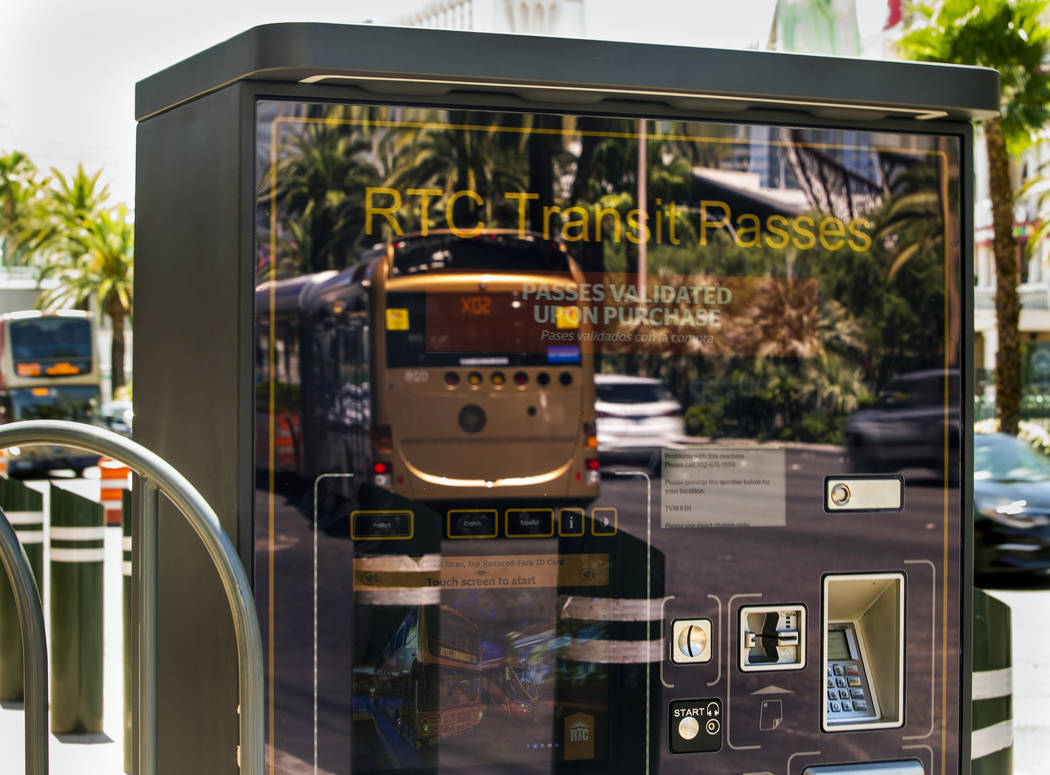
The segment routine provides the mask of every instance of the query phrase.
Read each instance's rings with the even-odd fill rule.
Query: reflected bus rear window
[[[15,361],[26,360],[40,360],[78,358],[90,358],[92,354],[91,325],[87,319],[43,318],[9,322],[9,327],[12,350],[12,356]]]
[[[673,395],[665,388],[657,384],[641,383],[608,383],[596,385],[596,393],[598,400],[609,403],[622,403],[626,404],[645,403],[674,400]]]
[[[512,235],[484,235],[471,239],[460,239],[447,234],[430,238],[414,238],[395,245],[392,276],[404,276],[438,270],[507,272],[531,271],[546,271],[568,272],[569,258],[552,243],[536,240],[522,239]]]

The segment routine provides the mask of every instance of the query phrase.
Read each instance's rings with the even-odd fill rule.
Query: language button
[[[554,535],[553,509],[507,509],[506,514],[506,535],[511,538],[550,537]]]
[[[497,523],[497,511],[493,509],[453,509],[448,511],[448,534],[451,539],[474,538],[495,538],[498,532]]]
[[[351,539],[356,540],[373,540],[410,539],[413,535],[413,511],[401,511],[359,510],[351,512]]]

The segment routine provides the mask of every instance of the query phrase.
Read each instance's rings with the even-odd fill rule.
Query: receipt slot
[[[266,740],[270,775],[641,773],[959,775],[969,772],[970,516],[967,505],[972,383],[972,122],[998,109],[998,74],[984,69],[374,26],[278,24],[254,28],[140,82],[137,91],[136,437],[185,473],[215,507],[250,571],[266,650]],[[158,773],[235,773],[237,768],[235,647],[223,591],[195,537],[176,520],[159,520]]]

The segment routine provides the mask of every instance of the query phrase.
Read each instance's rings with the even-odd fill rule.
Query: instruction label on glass
[[[727,447],[705,447],[701,449],[662,449],[662,503],[661,524],[663,528],[746,526],[782,526],[786,524],[786,491],[785,450],[778,448],[746,449]]]

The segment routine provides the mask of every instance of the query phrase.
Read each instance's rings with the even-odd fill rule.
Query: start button
[[[716,752],[722,748],[722,701],[719,697],[708,699],[682,700],[671,703],[669,723],[669,746],[672,753],[680,754],[685,753]]]

